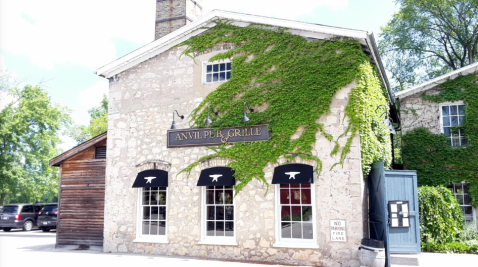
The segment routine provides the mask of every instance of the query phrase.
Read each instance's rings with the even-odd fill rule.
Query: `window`
[[[96,147],[95,150],[95,159],[106,159],[106,146],[101,146],[103,147]]]
[[[29,205],[28,206],[24,206],[22,209],[22,212],[28,213],[32,213],[34,212],[33,207],[34,206]]]
[[[166,238],[167,230],[167,187],[144,187],[139,190],[140,200],[139,210],[138,213],[139,215],[137,235],[137,242],[145,241],[162,243],[167,242]]]
[[[231,77],[231,62],[212,63],[208,62],[204,62],[203,65],[203,83],[208,83],[223,82],[229,80]]]
[[[470,204],[471,200],[468,194],[468,184],[464,183],[458,183],[448,186],[448,187],[452,192],[452,193],[456,198],[459,204],[460,204],[461,210],[465,218],[465,223],[469,223],[474,222],[475,218],[474,211],[473,207]]]
[[[312,184],[281,184],[276,187],[278,193],[277,202],[277,243],[273,246],[282,247],[316,247],[316,240],[314,210],[315,205],[313,200],[314,192]]]
[[[464,130],[455,127],[463,125],[464,117],[465,105],[461,103],[456,103],[454,104],[449,104],[441,105],[441,116],[442,132],[450,137],[450,145],[454,147],[466,146],[467,144],[466,138],[464,136]]]
[[[203,223],[202,244],[229,244],[236,245],[235,237],[235,233],[234,229],[235,225],[234,218],[235,218],[234,207],[234,195],[233,186],[203,186],[203,199],[205,200],[203,206]]]

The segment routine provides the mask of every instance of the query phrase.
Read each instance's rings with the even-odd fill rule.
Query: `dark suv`
[[[0,228],[3,228],[3,231],[7,232],[14,228],[21,228],[25,231],[30,231],[37,223],[38,213],[44,205],[42,204],[37,204],[23,203],[21,204],[13,204],[5,205],[0,212]]]
[[[45,204],[45,205],[38,214],[38,218],[37,222],[38,226],[43,232],[47,232],[51,229],[56,229],[57,222],[58,208],[58,204],[54,203],[52,204]]]

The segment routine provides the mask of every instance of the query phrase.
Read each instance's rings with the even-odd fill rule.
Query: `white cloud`
[[[91,108],[100,106],[101,100],[103,99],[103,95],[108,95],[108,86],[109,86],[107,81],[99,81],[91,87],[79,93],[79,101],[82,106],[87,108],[89,109]]]
[[[146,44],[154,39],[154,23],[155,1],[145,0],[138,1],[96,0],[69,1],[59,0],[2,0],[0,11],[0,49],[5,49],[17,54],[25,55],[33,62],[41,67],[50,69],[60,63],[70,63],[86,66],[95,69],[115,59],[115,47],[111,38],[123,38],[133,42]]]
[[[251,14],[260,15],[293,20],[299,16],[312,13],[314,9],[322,7],[329,7],[334,9],[341,8],[345,8],[348,6],[349,0],[300,0],[288,1],[266,0],[243,0],[239,1],[211,0],[203,0],[203,15],[215,9],[225,10]]]

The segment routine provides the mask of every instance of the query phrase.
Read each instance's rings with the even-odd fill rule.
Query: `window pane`
[[[150,218],[150,207],[143,207],[143,220],[149,220]]]
[[[292,238],[302,238],[302,223],[298,222],[294,222],[293,224],[292,222]]]
[[[159,220],[166,220],[166,207],[160,207],[159,210]]]
[[[164,192],[159,192],[159,204],[162,205],[166,205],[167,194],[164,190]]]
[[[224,220],[224,206],[216,206],[216,220]]]
[[[158,222],[153,221],[152,223],[151,221],[151,228],[150,232],[151,230],[150,234],[153,235],[157,235],[158,233]]]
[[[150,193],[148,189],[144,188],[143,191],[143,205],[149,205],[149,203]]]
[[[218,64],[214,64],[213,66],[213,70],[214,72],[218,72],[219,68],[219,65]]]
[[[212,82],[212,74],[207,74],[206,77],[206,82]]]
[[[450,126],[450,118],[446,116],[444,116],[443,119],[443,126]]]
[[[467,215],[471,215],[473,214],[472,207],[470,206],[466,206],[462,208],[464,208],[464,214]]]
[[[162,221],[161,220],[158,224],[159,227],[158,232],[159,235],[165,235],[166,233],[166,222]]]
[[[300,204],[300,189],[291,189],[291,204]]]
[[[290,187],[293,188],[300,188],[301,185],[299,184],[290,184]]]
[[[165,187],[159,187],[158,189],[161,191],[166,191],[167,188]]]
[[[465,105],[459,105],[458,108],[458,114],[460,115],[464,115],[464,111]]]
[[[33,213],[33,206],[29,205],[28,206],[24,206],[22,209],[22,213],[23,212]]]
[[[444,127],[444,134],[448,135],[446,136],[451,136],[450,128],[448,127]]]
[[[214,204],[214,190],[206,190],[206,204]]]
[[[448,116],[449,114],[449,107],[447,106],[442,106],[442,115],[444,116]]]
[[[219,75],[219,81],[224,81],[225,79],[225,73],[224,72],[220,72]]]
[[[456,198],[459,204],[462,205],[464,204],[463,197],[462,195],[456,195]]]
[[[281,189],[280,192],[280,204],[290,204],[290,202],[289,189]]]
[[[151,190],[150,197],[151,195],[150,205],[158,205],[159,203],[159,192],[158,194],[157,190]]]
[[[224,236],[224,222],[218,222],[220,221],[216,222],[216,236]]]
[[[159,207],[151,207],[151,220],[158,220],[159,218]]]
[[[226,206],[225,209],[225,220],[234,220],[234,211],[233,206]]]
[[[457,126],[458,124],[458,118],[457,116],[453,116],[449,118],[451,118],[451,125],[453,126]]]
[[[225,236],[234,236],[234,222],[225,222]]]
[[[226,69],[226,64],[225,63],[221,63],[220,66],[219,71],[225,71]]]
[[[462,125],[464,122],[464,116],[459,116],[459,125]]]
[[[464,205],[470,205],[471,199],[468,194],[465,194],[464,197]]]
[[[301,207],[299,206],[292,206],[292,221],[301,221]]]
[[[310,206],[302,206],[302,221],[312,221],[312,207]]]
[[[288,223],[281,223],[281,237],[284,238],[291,238],[291,231],[292,227],[290,222],[286,222]]]
[[[213,206],[208,206],[207,209],[207,214],[206,216],[207,220],[214,220],[215,218],[215,207]]]
[[[226,72],[226,80],[229,80],[231,77],[231,73],[230,72]]]
[[[224,199],[223,194],[224,196],[224,191],[222,190],[215,190],[215,204],[222,204],[224,203]]]
[[[289,184],[280,184],[280,188],[289,188],[290,187]]]
[[[214,222],[207,222],[207,228],[206,235],[209,236],[214,236]]]
[[[227,63],[227,70],[231,70],[231,63]]]
[[[218,73],[213,73],[213,82],[218,81]]]
[[[148,235],[149,233],[149,228],[150,222],[148,221],[143,221],[142,224],[142,234]]]
[[[281,209],[281,221],[291,221],[290,212],[290,206],[282,206]]]
[[[450,106],[450,111],[451,115],[458,115],[458,111],[457,106]]]
[[[312,223],[303,223],[303,239],[313,239],[313,227]]]
[[[301,198],[302,204],[311,204],[311,193],[310,189],[302,189],[302,194]]]
[[[463,193],[462,184],[460,183],[458,183],[454,185],[455,189],[455,193]]]
[[[310,188],[310,184],[301,184],[301,188]]]
[[[207,65],[207,73],[213,72],[212,71],[212,65]]]
[[[233,190],[225,190],[225,204],[233,204]]]
[[[468,184],[463,184],[463,191],[464,193],[468,193]]]

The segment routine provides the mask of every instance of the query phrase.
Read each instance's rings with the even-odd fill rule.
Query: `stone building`
[[[435,102],[423,99],[423,95],[437,95],[440,91],[437,87],[447,81],[456,79],[457,77],[476,74],[478,70],[478,62],[446,74],[408,89],[395,93],[396,98],[400,101],[400,116],[402,136],[419,127],[424,127],[430,130],[434,134],[447,134],[450,138],[449,145],[455,147],[466,147],[466,139],[461,129],[456,133],[452,133],[451,127],[463,124],[465,105],[463,99],[455,102]],[[461,183],[445,185],[449,187],[457,198],[462,209],[466,222],[470,222],[477,223],[477,209],[472,207],[470,204],[471,199],[468,195],[468,183],[464,181]],[[417,176],[420,178],[420,171]]]
[[[388,85],[372,34],[367,32],[251,15],[220,11],[214,11],[174,31],[135,51],[97,70],[97,75],[110,79],[109,96],[108,134],[105,205],[104,251],[159,255],[178,255],[210,258],[324,266],[359,266],[358,259],[360,240],[367,236],[367,198],[362,170],[360,136],[355,135],[343,166],[332,169],[333,164],[339,161],[340,156],[329,156],[335,144],[319,134],[312,150],[313,155],[324,159],[320,176],[311,170],[318,168],[316,161],[298,160],[293,164],[280,165],[287,162],[287,158],[279,158],[277,164],[269,164],[264,170],[268,187],[253,179],[237,196],[233,193],[234,178],[228,165],[231,159],[215,158],[202,162],[191,170],[189,177],[180,171],[203,156],[214,153],[203,145],[189,146],[175,146],[168,136],[181,139],[180,133],[170,130],[173,119],[177,128],[183,128],[185,135],[205,136],[198,128],[194,134],[187,129],[190,121],[188,117],[181,119],[180,115],[189,114],[224,81],[208,82],[207,67],[223,64],[226,80],[230,69],[227,63],[208,62],[214,55],[231,49],[234,45],[225,43],[195,56],[194,60],[186,56],[180,57],[185,48],[175,46],[192,37],[204,33],[217,19],[225,19],[237,26],[244,27],[252,23],[270,25],[312,40],[319,40],[337,37],[357,40],[372,63],[376,65],[383,84]],[[327,132],[338,139],[350,121],[343,114],[349,99],[348,93],[358,84],[354,82],[340,89],[332,98],[330,113],[320,118]],[[302,200],[285,208],[302,209],[302,221],[297,223],[285,223],[281,213],[285,199],[294,200]],[[295,167],[310,175],[300,184],[277,184],[273,179],[295,179]],[[250,127],[251,135],[267,135],[267,129]],[[275,175],[282,166],[289,167],[286,178]],[[344,144],[344,137],[339,143]]]

